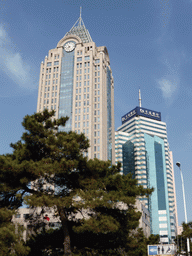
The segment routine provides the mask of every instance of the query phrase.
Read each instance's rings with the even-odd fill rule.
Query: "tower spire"
[[[139,88],[139,107],[141,107],[141,93]]]
[[[81,20],[82,8],[81,6],[80,9],[80,20]]]

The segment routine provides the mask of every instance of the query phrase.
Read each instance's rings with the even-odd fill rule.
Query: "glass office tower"
[[[80,17],[71,29],[58,43],[56,49],[51,49],[45,59],[41,64],[37,108],[37,112],[41,112],[46,108],[49,110],[55,109],[55,119],[65,115],[69,117],[65,127],[61,129],[67,132],[72,130],[78,133],[84,133],[88,138],[90,142],[90,147],[88,150],[88,158],[97,158],[103,160],[110,160],[114,163],[115,159],[114,142],[114,85],[112,73],[110,66],[110,60],[106,46],[97,47],[93,41],[80,16]]]
[[[137,107],[122,117],[122,123],[115,135],[116,162],[120,161],[122,164],[122,172],[125,174],[132,173],[133,177],[137,179],[138,183],[146,188],[154,188],[154,191],[149,199],[145,198],[139,199],[149,208],[151,223],[151,234],[160,234],[161,242],[164,243],[168,243],[172,242],[176,235],[177,217],[174,177],[174,172],[172,167],[171,158],[167,137],[166,123],[161,121],[161,113],[143,108]]]

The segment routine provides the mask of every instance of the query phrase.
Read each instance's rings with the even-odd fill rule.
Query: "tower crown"
[[[70,30],[70,31],[65,34],[65,36],[71,35],[75,35],[79,37],[82,41],[84,43],[92,42],[92,39],[90,35],[88,30],[86,28],[82,19],[81,14],[81,8],[80,10],[80,16],[73,26]]]

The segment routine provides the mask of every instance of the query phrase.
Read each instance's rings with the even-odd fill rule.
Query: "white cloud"
[[[158,80],[159,87],[161,90],[164,98],[171,98],[176,91],[177,91],[179,84],[178,79],[174,79],[171,81],[167,79],[160,79],[162,80]]]
[[[20,87],[28,89],[34,89],[35,87],[30,71],[30,66],[26,63],[24,61],[20,53],[19,53],[15,51],[15,47],[11,40],[6,31],[2,25],[0,25],[0,64],[1,70],[3,70],[7,75],[10,78],[20,86]]]

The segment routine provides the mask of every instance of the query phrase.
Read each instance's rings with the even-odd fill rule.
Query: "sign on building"
[[[175,256],[176,254],[176,245],[174,244],[160,244],[158,245],[148,245],[148,256]]]

